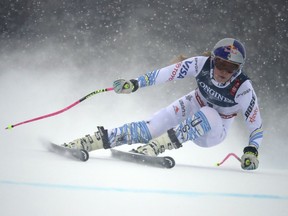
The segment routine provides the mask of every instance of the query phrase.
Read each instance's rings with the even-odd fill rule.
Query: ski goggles
[[[239,64],[232,63],[223,59],[219,58],[220,57],[215,57],[214,60],[214,64],[216,68],[220,70],[224,70],[228,72],[230,74],[237,72],[239,70],[240,66]]]

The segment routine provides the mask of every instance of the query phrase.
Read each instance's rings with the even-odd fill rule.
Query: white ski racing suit
[[[256,95],[249,79],[241,70],[232,76],[230,80],[224,84],[217,83],[213,78],[213,62],[210,57],[200,56],[196,56],[187,59],[183,61],[145,74],[137,78],[139,88],[163,83],[175,80],[180,80],[189,77],[195,77],[197,82],[198,88],[197,88],[156,113],[148,120],[126,124],[121,127],[108,130],[109,141],[112,147],[123,144],[142,143],[148,143],[149,140],[159,136],[171,128],[180,127],[185,127],[182,122],[199,111],[204,110],[204,115],[208,116],[211,129],[202,136],[196,137],[192,137],[193,142],[202,147],[210,147],[219,144],[225,139],[228,130],[235,117],[238,113],[242,114],[244,118],[250,134],[248,145],[252,145],[258,149],[263,138],[262,121]],[[213,113],[215,109],[218,113],[216,117]]]

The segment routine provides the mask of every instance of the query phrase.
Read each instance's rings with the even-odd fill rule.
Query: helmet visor
[[[220,57],[215,57],[214,60],[214,64],[216,68],[220,70],[224,70],[231,74],[237,72],[239,70],[240,66],[239,64],[232,63],[223,59],[219,58]]]

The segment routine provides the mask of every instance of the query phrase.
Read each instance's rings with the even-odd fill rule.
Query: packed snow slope
[[[242,171],[239,162],[233,158],[228,159],[221,167],[216,167],[215,163],[221,161],[228,153],[233,152],[240,156],[245,145],[246,137],[242,135],[246,128],[236,121],[226,141],[217,147],[207,149],[198,147],[191,142],[187,142],[182,149],[164,152],[176,159],[176,166],[172,169],[162,169],[144,166],[121,161],[111,157],[110,150],[99,150],[91,153],[89,161],[83,162],[60,156],[48,151],[41,143],[42,137],[58,143],[62,143],[95,131],[97,125],[103,125],[108,128],[121,125],[122,123],[145,118],[165,104],[154,103],[147,95],[151,94],[148,89],[133,95],[117,95],[113,92],[108,92],[95,96],[68,111],[57,116],[20,126],[10,130],[3,130],[7,125],[32,118],[58,110],[70,104],[96,88],[109,87],[97,85],[92,81],[80,89],[69,73],[55,74],[44,74],[39,77],[33,73],[24,71],[22,75],[14,72],[1,75],[1,89],[8,94],[0,94],[2,103],[1,107],[0,180],[0,213],[5,216],[24,215],[121,215],[125,216],[132,215],[242,215],[248,213],[252,215],[287,215],[288,193],[287,183],[288,179],[288,173],[285,167],[286,158],[276,158],[271,161],[268,153],[260,151],[260,168],[255,171]],[[129,150],[135,146],[120,146],[120,150]],[[145,97],[145,103],[141,104],[139,97]],[[276,165],[282,163],[282,167]]]

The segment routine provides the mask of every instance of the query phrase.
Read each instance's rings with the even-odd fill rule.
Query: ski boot
[[[84,137],[80,138],[68,143],[65,143],[61,146],[68,148],[83,149],[87,151],[88,152],[99,149],[106,149],[110,148],[110,145],[108,139],[108,135],[107,130],[104,129],[104,127],[97,127],[98,129],[98,131],[93,134],[95,135],[87,135]]]
[[[150,156],[156,156],[161,153],[162,153],[166,150],[176,149],[182,147],[182,145],[178,140],[173,129],[170,129],[165,133],[158,137],[154,139],[150,140],[148,144],[139,147],[135,150],[134,148],[131,152],[142,154]]]

